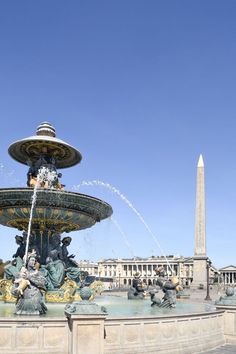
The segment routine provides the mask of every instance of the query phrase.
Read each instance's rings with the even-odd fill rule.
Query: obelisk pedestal
[[[204,164],[203,160],[202,155],[200,155],[197,168],[197,179],[196,202],[196,208],[195,231],[195,243],[193,267],[193,278],[192,287],[199,287],[201,283],[201,285],[205,288],[207,284],[207,272],[206,267],[208,258],[206,254],[206,227],[205,204],[205,192],[204,169]]]

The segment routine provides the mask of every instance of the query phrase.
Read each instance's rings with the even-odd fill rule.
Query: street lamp
[[[208,258],[206,267],[207,277],[207,291],[206,295],[205,300],[210,301],[211,299],[209,293],[209,273],[211,262]]]

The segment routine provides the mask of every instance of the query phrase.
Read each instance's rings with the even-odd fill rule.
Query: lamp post
[[[206,267],[207,277],[207,291],[206,295],[205,300],[210,301],[211,299],[209,293],[209,271],[211,263],[211,262],[208,258]]]
[[[119,271],[119,292],[120,290],[120,279],[121,273]]]

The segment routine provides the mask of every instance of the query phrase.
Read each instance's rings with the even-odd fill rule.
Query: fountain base
[[[147,353],[174,354],[178,353],[185,354],[193,354],[213,349],[225,344],[224,310],[174,315],[170,313],[166,315],[151,315],[128,316],[124,315],[119,317],[110,315],[106,317],[104,313],[94,314],[76,313],[65,316],[64,311],[64,305],[48,304],[48,313],[43,316],[13,316],[15,308],[13,304],[0,304],[0,354],[23,354],[27,353],[44,354],[48,353],[67,354],[75,353],[80,354],[121,354],[130,353],[134,354]],[[106,335],[104,339],[104,328]],[[139,301],[144,305],[144,301]]]

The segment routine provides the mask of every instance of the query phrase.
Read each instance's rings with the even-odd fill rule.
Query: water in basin
[[[115,317],[124,316],[138,317],[141,316],[152,316],[175,315],[179,315],[196,313],[213,311],[216,309],[213,305],[201,303],[195,303],[188,300],[177,300],[176,308],[160,308],[156,306],[151,306],[151,302],[150,299],[140,300],[129,300],[124,297],[111,295],[96,297],[95,301],[98,305],[105,306],[107,310],[109,316]]]
[[[216,309],[213,305],[206,303],[195,303],[188,300],[177,300],[176,308],[160,308],[155,306],[151,306],[151,303],[149,299],[143,300],[129,300],[124,297],[120,296],[110,295],[104,295],[100,296],[96,296],[95,303],[106,308],[108,313],[108,317],[121,317],[126,316],[130,317],[159,316],[180,315],[207,312],[213,311]],[[41,317],[65,317],[64,312],[65,304],[47,304],[48,310],[47,314]],[[7,304],[3,302],[0,302],[0,317],[8,318],[11,317],[19,317],[16,315],[14,315],[15,308],[15,304]]]

